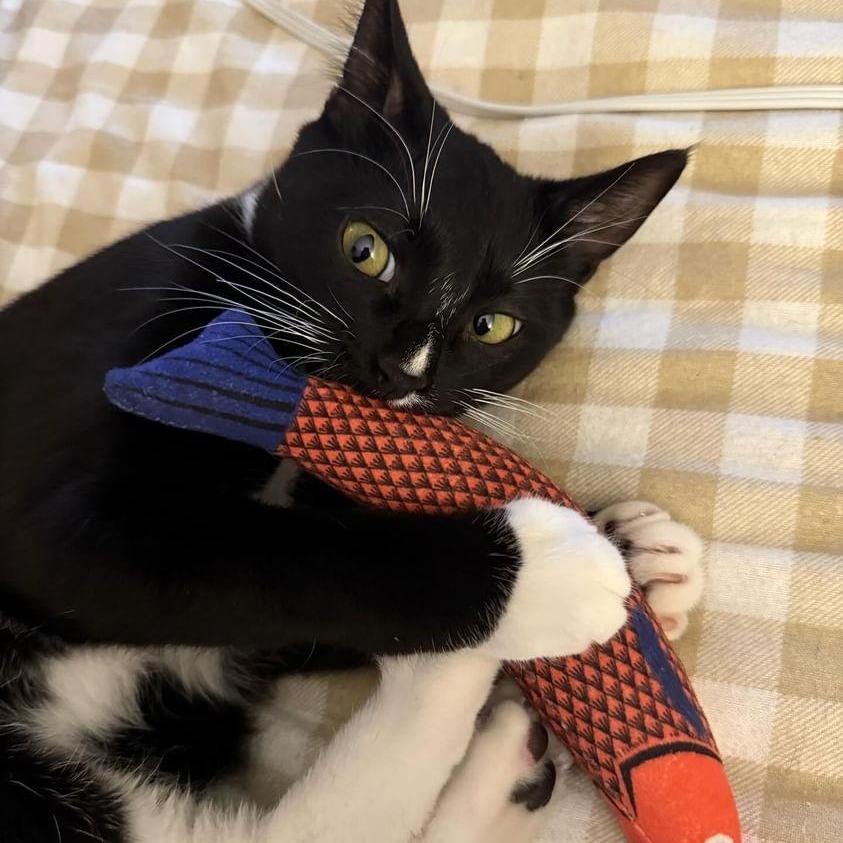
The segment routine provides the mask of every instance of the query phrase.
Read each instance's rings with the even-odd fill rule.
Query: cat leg
[[[683,634],[688,624],[688,613],[698,601],[703,591],[702,541],[692,529],[671,519],[669,514],[654,504],[641,501],[628,501],[610,506],[596,513],[593,519],[602,532],[614,538],[627,558],[633,578],[644,587],[646,599],[656,614],[668,638],[674,641]]]
[[[339,732],[319,756],[311,769],[289,790],[267,822],[267,843],[299,843],[305,841],[330,843],[405,843],[422,831],[445,784],[465,754],[475,728],[477,714],[486,699],[499,667],[496,660],[477,652],[461,651],[447,656],[416,656],[383,660],[379,689]]]
[[[442,795],[431,820],[419,843],[528,843],[536,839],[544,824],[556,777],[556,767],[546,756],[548,737],[546,731],[535,721],[522,704],[511,699],[504,699],[491,707],[487,718],[472,742],[466,755]]]

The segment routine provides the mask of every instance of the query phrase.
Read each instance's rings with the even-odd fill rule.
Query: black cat
[[[542,502],[520,501],[492,514],[418,518],[360,510],[303,477],[271,482],[276,460],[247,446],[151,424],[112,408],[102,394],[104,375],[185,341],[232,304],[252,314],[281,354],[302,367],[419,411],[458,414],[519,383],[560,339],[574,316],[574,296],[600,263],[631,236],[678,178],[687,162],[684,150],[658,153],[595,176],[559,182],[519,175],[484,144],[457,128],[433,99],[415,63],[395,0],[368,0],[342,74],[319,118],[302,129],[289,158],[260,185],[212,207],[152,226],[84,260],[0,312],[0,636],[0,841],[46,841],[402,841],[420,831],[453,765],[462,758],[499,660],[576,651],[620,627],[629,580],[613,546],[577,515]],[[325,754],[327,759],[266,814],[223,814],[202,799],[249,762],[262,733],[257,712],[268,705],[279,674],[366,661],[386,657],[381,695]],[[386,757],[385,736],[410,768],[419,743],[426,747],[407,786]],[[455,839],[443,819],[424,840]],[[435,678],[442,696],[424,690]],[[365,771],[379,765],[377,782]]]

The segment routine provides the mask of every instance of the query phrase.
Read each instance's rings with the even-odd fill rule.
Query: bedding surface
[[[832,110],[576,115],[520,121],[491,121],[452,115],[526,171],[558,177],[594,171],[662,148],[695,145],[692,163],[678,185],[636,235],[579,294],[580,313],[569,336],[517,393],[547,409],[546,417],[512,416],[527,438],[513,442],[589,509],[627,498],[650,498],[696,528],[707,539],[708,590],[679,649],[714,729],[737,793],[748,843],[837,843],[843,823],[843,116]],[[183,212],[254,184],[288,150],[298,125],[316,114],[330,83],[326,59],[238,0],[5,0],[0,5],[0,303],[10,300],[81,257],[153,220]],[[402,0],[420,66],[437,86],[499,102],[541,103],[600,96],[741,86],[843,83],[843,6],[833,0]],[[621,840],[610,813],[577,771],[563,775],[544,843],[608,843]],[[308,714],[289,714],[316,737],[333,728],[366,685],[360,676],[305,683]],[[293,6],[338,30],[342,6],[333,0],[297,0]]]

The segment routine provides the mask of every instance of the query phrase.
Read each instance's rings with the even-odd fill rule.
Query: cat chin
[[[390,407],[404,410],[421,409],[426,405],[423,399],[416,391],[412,391],[400,398],[386,400]]]

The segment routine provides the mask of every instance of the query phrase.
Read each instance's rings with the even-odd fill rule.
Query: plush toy
[[[162,423],[243,441],[297,461],[303,468],[363,504],[395,510],[434,513],[497,506],[523,495],[539,496],[573,508],[574,503],[547,478],[506,447],[451,418],[413,414],[360,395],[345,386],[307,377],[282,362],[249,316],[234,310],[219,315],[193,342],[133,368],[111,370],[104,388],[108,399],[122,409]],[[680,663],[636,587],[629,601],[629,621],[610,642],[575,656],[506,665],[545,724],[563,742],[611,804],[628,839],[637,843],[739,843],[740,829],[734,800],[711,731]]]

